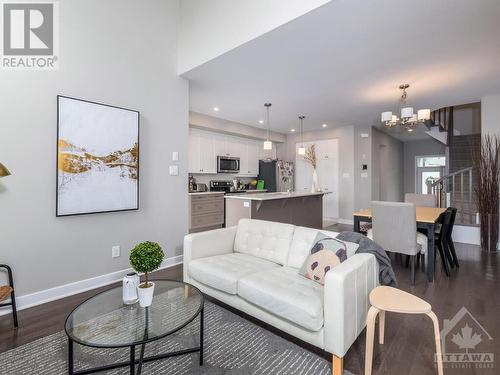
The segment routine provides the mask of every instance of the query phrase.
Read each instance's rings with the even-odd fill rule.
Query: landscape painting
[[[139,112],[122,108],[62,96],[58,96],[57,174],[57,189],[56,216],[63,216],[139,209]]]

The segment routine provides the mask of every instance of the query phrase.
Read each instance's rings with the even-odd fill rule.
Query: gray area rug
[[[209,375],[230,374],[277,374],[287,375],[292,374],[331,374],[331,363],[320,357],[210,302],[205,303],[205,337],[204,366],[200,367],[198,353],[191,354],[145,363],[143,367],[143,374],[205,374]],[[60,332],[0,354],[0,373],[4,375],[52,375],[67,374],[67,338],[64,332]],[[98,366],[128,359],[129,349],[98,349],[85,347],[75,344],[75,370]],[[199,322],[197,318],[194,322],[175,334],[146,346],[146,356],[197,346],[199,337]],[[128,374],[128,369],[124,368],[105,372],[110,375],[121,374]],[[352,375],[346,370],[344,375]],[[140,353],[138,346],[136,353]]]

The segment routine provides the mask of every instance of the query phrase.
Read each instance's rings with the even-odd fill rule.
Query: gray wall
[[[325,139],[339,139],[339,194],[339,214],[341,219],[348,220],[352,220],[352,214],[354,211],[354,126],[344,126],[343,127],[314,131],[304,132],[304,141],[311,141]],[[286,160],[295,162],[295,144],[300,141],[300,134],[295,133],[287,135],[287,141],[284,146],[284,150],[281,150],[281,157]]]
[[[419,140],[404,143],[404,193],[415,193],[415,177],[416,171],[415,158],[416,156],[435,155],[445,155],[445,146],[441,143],[431,138],[427,140]]]
[[[372,200],[393,201],[403,201],[403,143],[388,135],[372,127]]]
[[[0,180],[0,261],[14,266],[18,296],[127,268],[129,249],[138,242],[146,240],[159,241],[169,258],[181,253],[182,239],[187,230],[187,193],[188,83],[177,76],[177,28],[179,4],[177,0],[149,0],[147,6],[142,2],[131,0],[66,0],[60,2],[60,69],[56,71],[0,71],[0,159],[11,171],[13,175]],[[140,211],[55,218],[56,94],[61,94],[141,110],[141,146]],[[167,173],[172,151],[180,151],[180,175],[171,177]],[[122,257],[111,259],[112,245],[122,245]]]
[[[354,207],[355,211],[368,208],[370,207],[371,198],[373,165],[372,160],[372,126],[361,127],[363,126],[358,126],[354,128]],[[363,163],[367,165],[368,170],[362,170]]]

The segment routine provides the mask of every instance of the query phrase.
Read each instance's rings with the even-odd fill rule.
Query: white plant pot
[[[149,307],[152,303],[154,291],[154,286],[155,286],[154,282],[149,281],[150,287],[146,288],[142,288],[140,287],[146,283],[141,283],[137,288],[138,293],[139,303],[141,307]]]

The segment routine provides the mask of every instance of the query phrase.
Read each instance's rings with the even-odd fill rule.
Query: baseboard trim
[[[132,271],[132,268],[126,269],[95,277],[71,283],[21,296],[16,296],[16,301],[18,310],[22,310],[80,293],[114,283],[123,279],[126,274]],[[163,261],[159,269],[166,269],[183,263],[183,255],[173,257],[168,258]],[[0,316],[10,313],[11,309],[10,306],[4,308],[0,308]]]
[[[337,218],[337,223],[341,224],[352,225],[354,224],[354,221],[351,219],[343,219],[339,218],[338,220]]]
[[[454,242],[476,245],[480,245],[480,226],[464,226],[456,224],[453,229],[452,238]]]

